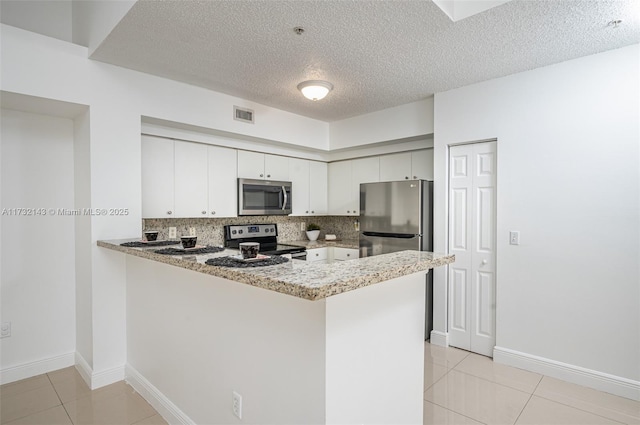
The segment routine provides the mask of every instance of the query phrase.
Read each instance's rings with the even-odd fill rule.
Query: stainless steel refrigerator
[[[360,230],[359,239],[360,257],[365,257],[395,252],[405,250],[412,250],[433,251],[433,182],[424,180],[405,180],[392,182],[368,183],[360,184]],[[433,295],[432,270],[426,276],[426,306],[425,339],[428,339],[433,326]]]

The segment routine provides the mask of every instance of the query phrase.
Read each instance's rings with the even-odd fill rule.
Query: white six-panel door
[[[450,147],[449,188],[449,252],[456,255],[456,260],[449,268],[449,341],[450,345],[486,355],[492,356],[495,343],[495,300],[496,282],[495,278],[496,214],[496,141]]]

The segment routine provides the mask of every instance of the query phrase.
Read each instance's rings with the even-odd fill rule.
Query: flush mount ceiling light
[[[302,93],[305,97],[311,100],[315,101],[323,99],[333,88],[332,84],[328,82],[320,80],[311,80],[300,83],[297,87]]]

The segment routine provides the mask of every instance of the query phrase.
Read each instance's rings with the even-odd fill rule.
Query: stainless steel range
[[[224,245],[228,248],[238,249],[241,242],[256,242],[260,243],[260,253],[266,255],[290,255],[292,259],[306,260],[306,248],[284,244],[277,243],[277,224],[244,224],[242,225],[224,225],[224,232],[225,240]]]

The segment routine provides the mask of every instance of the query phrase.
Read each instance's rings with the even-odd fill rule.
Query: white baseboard
[[[131,366],[127,364],[126,369],[126,380],[148,403],[152,405],[165,420],[172,425],[195,425],[195,422],[191,419],[175,405],[163,394],[136,370]]]
[[[75,362],[76,368],[89,387],[93,390],[125,379],[125,367],[123,366],[118,367],[95,373],[83,356],[76,352],[75,355]]]
[[[69,353],[16,366],[10,367],[0,370],[0,384],[4,384],[13,382],[39,375],[72,366],[74,365],[74,352]]]
[[[430,343],[434,345],[445,347],[449,346],[448,345],[448,333],[432,330],[430,334]]]
[[[120,381],[125,380],[125,366],[120,366],[114,368],[99,372],[94,372],[92,376],[91,387],[92,389],[96,389]]]
[[[545,358],[501,347],[495,346],[493,358],[495,362],[500,363],[530,371],[609,393],[634,400],[640,401],[640,382],[617,376],[568,364]]]

